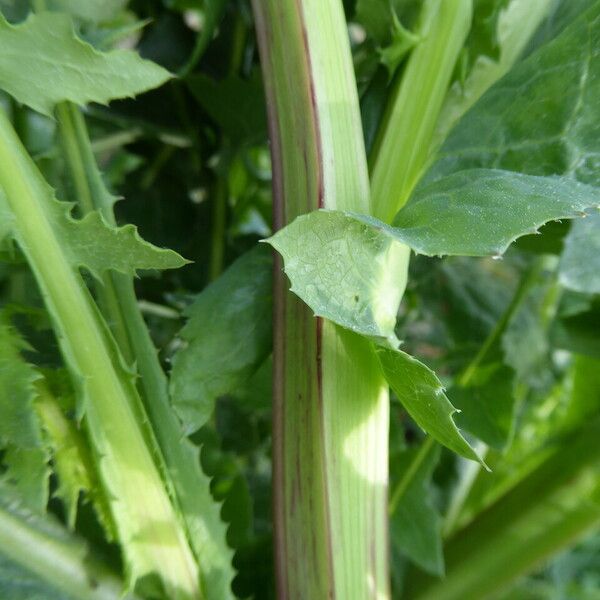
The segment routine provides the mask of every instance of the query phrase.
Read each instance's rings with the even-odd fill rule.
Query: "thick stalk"
[[[273,460],[274,472],[275,548],[278,598],[318,598],[359,599],[388,597],[387,552],[387,471],[388,391],[370,343],[313,316],[309,309],[289,293],[278,262],[275,277],[274,402]],[[253,0],[253,4],[268,102],[274,178],[274,218],[277,229],[298,215],[322,207],[369,212],[368,177],[355,84],[342,5],[336,0]]]
[[[137,577],[152,573],[158,574],[170,596],[174,598],[200,598],[198,571],[185,534],[180,524],[149,446],[147,435],[142,428],[141,407],[133,384],[119,374],[118,358],[110,347],[110,341],[80,275],[69,262],[47,216],[49,188],[20,142],[3,112],[0,116],[0,186],[3,190],[12,216],[14,233],[35,275],[54,323],[61,349],[74,376],[76,385],[85,400],[85,414],[99,463],[99,472],[110,497],[111,509],[132,576]]]
[[[138,383],[144,405],[163,455],[169,477],[185,522],[191,542],[199,562],[207,597],[222,600],[231,596],[230,582],[233,576],[230,551],[225,544],[225,527],[220,521],[218,506],[213,502],[208,478],[202,473],[197,449],[184,436],[181,425],[170,405],[167,380],[137,301],[132,278],[123,274],[113,273],[105,276],[103,283],[104,294],[113,300],[103,305],[106,316],[111,323],[119,341],[123,340],[122,351],[131,363],[135,362],[140,377]],[[96,163],[84,118],[78,107],[70,103],[62,103],[57,110],[61,138],[70,177],[77,191],[81,209],[84,214],[92,210],[100,210],[109,223],[115,224],[112,198],[107,191]]]

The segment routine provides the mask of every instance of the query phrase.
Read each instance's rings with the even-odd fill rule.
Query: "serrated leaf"
[[[75,35],[71,19],[65,14],[45,12],[29,16],[25,22],[12,26],[0,14],[0,87],[20,102],[50,117],[56,104],[63,101],[71,101],[82,106],[90,102],[105,104],[114,99],[130,97],[160,85],[170,78],[170,74],[163,68],[149,61],[141,59],[136,53],[128,50],[116,50],[104,53],[98,51]]]
[[[418,189],[409,203],[399,212],[394,221],[397,237],[418,253],[429,255],[497,256],[505,252],[509,245],[519,237],[533,232],[549,221],[581,216],[584,211],[600,207],[600,190],[569,179],[556,177],[538,177],[500,170],[474,169],[457,173]]]
[[[355,18],[357,22],[364,26],[367,33],[379,46],[385,46],[389,44],[393,36],[394,22],[394,17],[399,18],[405,21],[413,21],[415,16],[420,8],[421,0],[357,0]]]
[[[115,539],[115,533],[109,507],[100,485],[88,445],[80,429],[65,415],[65,409],[75,413],[76,402],[74,397],[67,398],[63,391],[61,398],[55,396],[47,381],[40,381],[37,386],[38,394],[36,406],[52,455],[53,469],[58,479],[58,486],[54,494],[64,503],[67,525],[74,530],[79,498],[83,494],[93,503],[99,522],[104,526],[106,535],[109,540]],[[46,373],[47,377],[58,379],[56,373]]]
[[[129,275],[135,275],[138,269],[164,269],[179,268],[188,262],[172,250],[158,248],[140,238],[135,226],[129,224],[121,227],[110,226],[101,214],[95,211],[80,219],[74,219],[71,215],[73,204],[54,200],[53,191],[49,186],[43,185],[48,202],[43,206],[47,216],[61,242],[62,248],[72,265],[77,268],[83,267],[100,280],[106,271],[112,270]],[[0,187],[0,215],[8,233],[11,228],[12,215]]]
[[[592,294],[600,293],[600,213],[574,223],[565,240],[565,246],[560,260],[559,273],[562,285],[575,291]]]
[[[182,330],[180,336],[186,345],[174,355],[171,382],[171,393],[174,406],[188,432],[195,431],[205,423],[212,413],[216,397],[238,389],[257,369],[264,361],[270,352],[272,335],[271,302],[272,259],[270,250],[264,246],[259,246],[240,258],[218,279],[207,287],[186,311],[189,321]]]
[[[15,329],[10,326],[5,314],[0,316],[0,449],[5,450],[0,461],[6,470],[1,479],[8,482],[19,492],[25,503],[34,510],[41,513],[45,511],[48,498],[48,483],[50,472],[47,464],[48,456],[43,440],[40,423],[34,405],[37,395],[35,383],[40,377],[33,366],[26,362],[21,353],[27,346]]]
[[[461,434],[454,423],[453,416],[457,411],[445,395],[443,386],[433,371],[413,357],[399,350],[379,348],[377,354],[384,374],[391,388],[409,414],[418,425],[440,443],[462,456],[485,464]]]
[[[291,289],[320,316],[327,318],[348,329],[394,345],[398,342],[394,334],[397,300],[393,293],[393,282],[400,279],[388,259],[404,243],[417,252],[431,256],[437,255],[500,256],[517,237],[530,233],[547,221],[578,216],[591,207],[600,205],[600,191],[572,180],[529,176],[516,173],[492,170],[475,169],[455,174],[419,189],[411,201],[397,215],[393,228],[371,217],[334,211],[318,211],[301,216],[267,240],[284,257],[284,268],[291,282]]]
[[[442,545],[441,517],[435,505],[431,487],[433,472],[439,460],[440,447],[436,443],[422,455],[422,449],[413,449],[401,453],[390,461],[390,473],[393,481],[397,477],[400,494],[396,493],[397,488],[392,491],[390,506],[390,532],[391,544],[412,561],[425,570],[435,575],[442,576],[444,572],[444,564]]]

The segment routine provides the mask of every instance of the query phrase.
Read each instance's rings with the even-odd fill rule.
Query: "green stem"
[[[114,273],[106,276],[103,287],[116,301],[105,306],[109,321],[120,325],[121,340],[125,338],[131,364],[135,363],[140,376],[138,383],[144,404],[163,456],[188,533],[191,543],[199,562],[207,598],[221,600],[231,597],[230,583],[233,576],[231,565],[231,553],[225,542],[225,530],[210,492],[210,482],[200,469],[198,451],[184,435],[182,428],[170,404],[167,380],[137,301],[132,278]],[[59,124],[72,179],[77,183],[76,188],[82,191],[82,197],[89,200],[82,203],[83,212],[99,209],[109,223],[115,224],[112,198],[105,188],[93,154],[84,118],[79,109],[70,103],[59,107]]]
[[[278,598],[316,598],[359,599],[388,597],[387,504],[387,453],[389,393],[370,342],[318,318],[291,294],[278,266],[275,281],[275,307],[273,441],[275,552]],[[303,213],[322,207],[369,212],[368,178],[356,89],[342,2],[315,0],[253,0],[253,5],[267,97],[274,178],[274,220],[276,229]]]
[[[224,175],[220,173],[215,186],[213,196],[213,203],[211,233],[211,246],[209,270],[209,280],[214,281],[221,273],[223,269],[225,246],[225,236],[227,209],[228,189],[228,185]]]
[[[470,28],[472,15],[472,0],[426,0],[422,10],[419,36],[421,40],[412,52],[405,70],[394,91],[370,161],[372,168],[371,186],[372,196],[372,214],[386,222],[391,222],[397,212],[406,202],[423,172],[428,157],[431,140],[456,62]]]
[[[134,386],[122,371],[116,349],[111,349],[111,341],[99,317],[81,276],[71,265],[51,224],[48,203],[52,192],[21,144],[5,115],[0,112],[0,185],[6,196],[6,202],[14,220],[13,232],[35,275],[52,318],[65,359],[72,372],[76,386],[84,400],[85,414],[99,466],[99,471],[110,499],[113,516],[130,570],[131,580],[153,573],[157,573],[173,598],[199,598],[197,566],[173,507],[148,442],[148,434],[144,431],[141,405]]]

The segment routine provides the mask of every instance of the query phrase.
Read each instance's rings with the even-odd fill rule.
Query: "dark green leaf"
[[[270,353],[272,329],[271,320],[271,289],[272,267],[271,253],[267,247],[259,246],[239,259],[218,279],[204,290],[186,311],[189,321],[180,333],[184,346],[174,355],[171,385],[172,402],[188,432],[195,431],[204,424],[211,414],[217,397],[235,391],[252,375]]]
[[[596,3],[568,27],[556,38],[533,53],[488,90],[456,126],[439,153],[438,159],[425,177],[427,182],[456,172],[474,168],[488,168],[512,170],[534,175],[567,175],[589,184],[600,184],[598,156],[600,149],[600,41],[600,3]]]

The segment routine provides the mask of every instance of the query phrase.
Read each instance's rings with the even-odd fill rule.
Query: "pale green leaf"
[[[577,217],[591,207],[600,205],[600,190],[568,179],[530,176],[504,171],[474,169],[452,175],[421,188],[409,203],[398,214],[393,228],[369,216],[332,211],[317,211],[300,217],[267,240],[283,257],[285,271],[291,282],[291,289],[320,316],[327,318],[350,330],[395,344],[394,327],[398,300],[391,291],[390,283],[401,278],[390,266],[389,256],[400,247],[398,243],[406,244],[418,253],[434,255],[500,256],[517,237],[534,231],[549,220]]]
[[[29,16],[25,22],[12,26],[0,14],[0,87],[20,102],[46,115],[51,115],[56,104],[67,100],[82,105],[92,102],[106,104],[113,99],[130,97],[160,85],[169,79],[170,75],[165,69],[149,61],[141,59],[136,53],[128,50],[118,50],[102,53],[75,36],[71,19],[65,14],[45,12]]]
[[[3,313],[0,317],[0,447],[4,452],[0,460],[6,471],[2,476],[3,480],[10,483],[19,493],[27,505],[38,512],[45,511],[48,498],[48,484],[49,474],[47,450],[44,446],[40,423],[34,405],[37,395],[35,383],[40,377],[32,365],[26,362],[21,353],[27,346],[15,329],[10,326],[7,317]]]
[[[440,443],[457,453],[467,458],[484,463],[460,433],[454,422],[453,417],[457,410],[450,402],[444,393],[444,388],[434,372],[418,360],[399,350],[379,348],[377,352],[384,374],[391,388],[409,414],[418,425]]]
[[[474,169],[457,173],[418,189],[411,201],[398,214],[394,222],[396,238],[408,245],[418,253],[433,255],[497,256],[502,254],[514,240],[526,234],[535,232],[542,225],[553,220],[582,216],[583,212],[600,206],[600,190],[566,178],[550,177],[537,177],[499,170]]]
[[[270,250],[264,246],[259,246],[239,259],[218,279],[204,290],[186,312],[189,318],[180,335],[185,345],[174,356],[171,383],[171,393],[174,405],[187,431],[191,432],[202,426],[211,415],[217,397],[234,391],[250,378],[270,353],[272,332],[271,309],[271,296],[272,262]]]
[[[574,223],[565,241],[565,246],[561,258],[559,270],[561,283],[567,288],[584,293],[600,293],[600,213]]]

